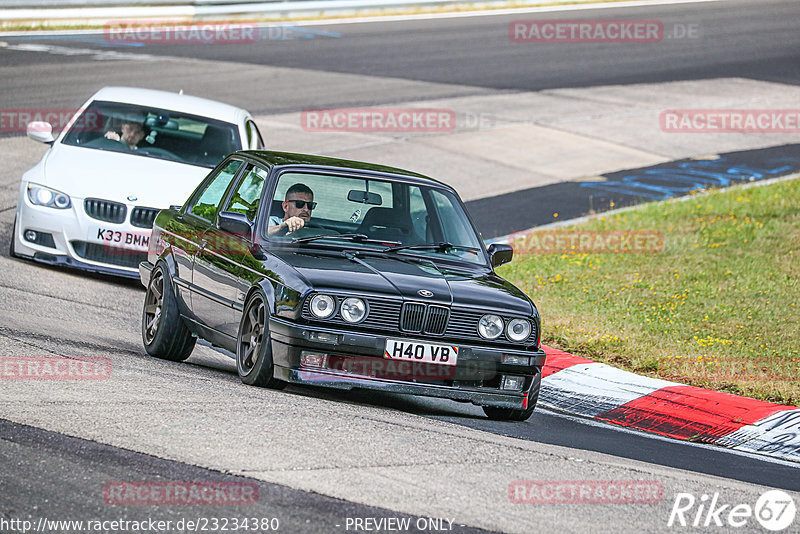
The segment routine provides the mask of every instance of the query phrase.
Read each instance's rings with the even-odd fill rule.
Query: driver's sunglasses
[[[297,209],[301,209],[305,206],[307,205],[309,210],[313,210],[316,208],[317,204],[316,202],[312,202],[301,200],[290,200],[287,202],[293,202],[295,206]]]

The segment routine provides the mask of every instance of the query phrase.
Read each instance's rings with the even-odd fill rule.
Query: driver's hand
[[[120,141],[121,139],[121,135],[116,132],[112,131],[107,131],[109,132],[106,132],[104,138],[116,141]]]
[[[299,217],[293,216],[282,223],[286,225],[288,232],[293,232],[300,229],[304,227],[305,221]]]

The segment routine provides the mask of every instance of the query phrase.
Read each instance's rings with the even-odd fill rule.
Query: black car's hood
[[[297,270],[299,275],[315,290],[355,291],[367,293],[400,297],[413,300],[493,309],[528,315],[532,313],[532,307],[528,298],[516,287],[488,270],[469,271],[448,269],[445,265],[422,261],[396,254],[315,254],[273,250],[274,254]],[[419,290],[434,293],[428,297],[420,295]]]

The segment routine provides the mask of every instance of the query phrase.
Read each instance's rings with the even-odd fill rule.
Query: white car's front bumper
[[[151,232],[150,227],[135,226],[131,222],[133,211],[137,206],[125,204],[125,214],[123,222],[114,222],[91,217],[87,214],[84,199],[72,198],[71,208],[57,209],[32,204],[27,195],[27,184],[23,182],[20,192],[13,235],[15,254],[51,265],[62,265],[89,271],[133,278],[139,278],[138,264],[147,259],[147,243]],[[30,240],[25,236],[28,231],[36,232],[36,239]],[[105,237],[111,236],[110,242],[98,239],[99,230]],[[125,244],[126,238],[137,243]]]

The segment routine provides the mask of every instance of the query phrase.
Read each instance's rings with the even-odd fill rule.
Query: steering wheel
[[[293,238],[298,238],[313,237],[321,235],[327,235],[331,232],[326,229],[311,224],[307,224],[303,227],[293,232],[284,234],[285,236]]]

